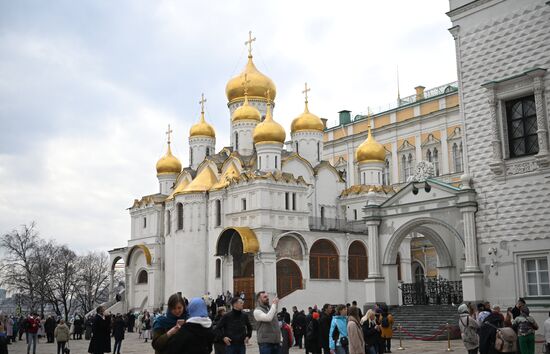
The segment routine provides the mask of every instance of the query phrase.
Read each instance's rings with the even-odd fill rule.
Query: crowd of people
[[[83,337],[90,340],[87,352],[94,354],[111,353],[120,354],[125,333],[137,331],[140,339],[151,344],[156,354],[208,353],[223,354],[245,354],[253,332],[251,317],[256,323],[256,339],[260,354],[288,354],[291,347],[295,346],[309,354],[374,354],[391,353],[394,324],[393,316],[384,305],[374,305],[363,314],[357,303],[336,305],[326,304],[319,310],[316,305],[308,308],[307,312],[293,307],[290,314],[285,307],[278,311],[278,298],[270,300],[268,294],[262,291],[256,295],[256,306],[250,315],[244,308],[245,300],[240,294],[233,296],[220,295],[214,300],[208,295],[188,300],[179,294],[172,294],[168,300],[166,313],[156,309],[151,315],[146,309],[142,312],[112,315],[102,306],[97,307],[95,316],[84,317],[76,315],[68,326],[63,319],[57,319],[51,316],[44,320],[34,313],[22,319],[11,316],[0,316],[0,354],[8,354],[8,344],[26,336],[28,354],[35,354],[39,335],[43,335],[49,343],[57,342],[57,354],[64,354],[71,335],[75,341]],[[515,305],[502,314],[499,306],[485,302],[477,305],[463,304],[458,307],[460,329],[464,345],[469,354],[487,354],[502,353],[535,354],[535,331],[539,328],[522,298]],[[544,324],[546,353],[550,353],[550,317]],[[115,345],[111,348],[112,339]]]
[[[535,331],[539,329],[538,322],[532,317],[524,299],[520,297],[514,307],[508,308],[505,314],[502,313],[499,305],[492,305],[488,302],[480,303],[475,306],[469,303],[458,306],[459,317],[459,325],[464,345],[469,354],[515,353],[522,354],[535,354]],[[550,312],[549,317],[544,323],[545,347],[546,353],[550,353]]]

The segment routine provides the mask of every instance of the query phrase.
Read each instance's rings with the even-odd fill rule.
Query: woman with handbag
[[[70,332],[69,327],[65,324],[65,320],[61,319],[58,325],[55,327],[54,332],[54,337],[57,343],[57,354],[65,354],[66,344],[68,343],[70,336]]]
[[[329,345],[331,354],[348,354],[349,344],[347,329],[347,307],[341,304],[336,307],[336,315],[332,319],[329,334]]]

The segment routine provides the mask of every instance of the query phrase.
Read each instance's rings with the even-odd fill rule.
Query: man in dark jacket
[[[296,344],[301,350],[302,348],[303,340],[302,342],[303,337],[305,334],[305,330],[307,325],[306,320],[306,316],[303,310],[299,312],[298,312],[294,318],[292,322],[292,326],[295,338],[297,343]]]
[[[96,310],[96,314],[93,321],[92,330],[92,337],[89,344],[88,353],[98,354],[109,353],[111,352],[111,318],[109,314],[105,310],[104,306],[99,306]]]
[[[50,315],[46,320],[44,325],[44,329],[46,333],[47,341],[47,343],[53,343],[54,341],[54,333],[56,325],[56,322],[54,318]]]
[[[127,316],[128,320],[127,324],[129,333],[133,333],[134,331],[134,329],[136,317],[133,312],[129,311]]]
[[[281,312],[278,313],[278,316],[279,320],[283,321],[288,324],[292,323],[291,322],[290,314],[288,313],[286,308],[284,307],[283,307]]]
[[[232,310],[223,316],[216,326],[216,334],[222,339],[226,346],[226,354],[244,354],[246,351],[246,346],[252,335],[252,328],[248,316],[242,312],[244,302],[240,297],[236,297],[231,300]]]
[[[321,344],[323,350],[323,354],[330,354],[329,339],[329,335],[332,318],[332,306],[328,304],[325,304],[322,309],[322,311],[319,322],[319,333]]]

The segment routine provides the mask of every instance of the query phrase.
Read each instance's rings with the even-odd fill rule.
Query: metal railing
[[[367,228],[365,222],[362,220],[350,220],[331,218],[309,217],[309,226],[310,230],[327,231],[338,231],[347,232],[362,233],[366,233]]]

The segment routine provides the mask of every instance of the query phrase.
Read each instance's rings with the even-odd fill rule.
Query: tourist
[[[310,353],[317,354],[321,354],[322,346],[320,334],[320,324],[319,320],[320,316],[316,311],[312,313],[311,319],[306,328],[305,339],[305,348],[306,354]]]
[[[11,341],[15,343],[17,338],[17,334],[19,333],[19,320],[15,317],[12,318],[13,322],[12,336]]]
[[[278,313],[278,318],[288,324],[291,324],[291,320],[290,315],[287,311],[286,307],[283,307],[281,312]]]
[[[290,325],[284,321],[279,320],[280,329],[281,333],[281,348],[279,353],[282,354],[289,354],[290,349],[293,345],[293,341],[294,335],[293,337],[292,329]]]
[[[465,347],[469,354],[477,354],[479,345],[479,338],[477,332],[478,327],[479,329],[479,324],[471,314],[471,310],[467,304],[463,304],[458,307],[459,319],[459,327],[461,332],[461,336]]]
[[[358,307],[354,306],[351,306],[348,311],[348,315],[347,332],[349,340],[349,354],[365,354],[365,342],[363,333],[362,328],[360,322],[361,318],[359,316],[360,312]]]
[[[497,328],[498,329],[503,327],[503,321],[501,315],[487,310],[489,304],[485,303],[481,309],[482,310],[478,316],[478,321],[479,327],[478,331],[479,339],[479,350],[480,354],[486,354],[494,352],[496,337]]]
[[[91,338],[93,322],[93,317],[89,315],[85,323],[85,338],[86,340],[90,340]]]
[[[347,331],[347,309],[346,305],[338,305],[336,308],[336,312],[334,317],[332,318],[331,325],[329,333],[329,346],[332,354],[347,354],[349,341]]]
[[[47,340],[47,343],[53,343],[54,341],[54,331],[56,327],[56,322],[54,318],[50,315],[46,320],[44,327],[45,327],[45,331]]]
[[[546,349],[546,353],[550,353],[550,311],[549,314],[549,318],[546,319],[543,325],[544,335]]]
[[[4,323],[5,327],[7,343],[10,344],[11,340],[12,342],[13,332],[13,324],[14,322],[11,316],[7,316]]]
[[[36,314],[30,314],[27,318],[25,326],[26,332],[27,350],[27,354],[30,354],[30,349],[32,344],[32,350],[33,354],[36,354],[36,349],[38,338],[38,333],[40,326],[40,317]]]
[[[226,354],[244,354],[246,351],[246,347],[252,335],[252,328],[248,316],[242,312],[244,304],[244,301],[240,298],[234,298],[231,302],[232,310],[225,314],[216,327],[216,332],[226,345]]]
[[[53,335],[57,344],[57,354],[64,354],[65,352],[65,347],[68,341],[69,341],[70,335],[69,327],[65,324],[65,322],[62,318],[59,322],[59,324],[55,327]]]
[[[512,307],[508,307],[504,320],[503,325],[505,327],[512,327],[512,322],[513,318],[512,311]]]
[[[381,329],[380,336],[381,334],[381,348],[380,352],[387,353],[391,353],[391,341],[393,334],[393,327],[394,321],[393,317],[389,312],[387,307],[384,307],[383,310],[380,321]]]
[[[525,302],[524,298],[519,298],[516,304],[512,310],[512,315],[513,319],[514,319],[520,315],[522,307],[526,306],[526,302]]]
[[[110,315],[103,306],[99,306],[96,310],[96,314],[93,320],[92,331],[90,343],[88,349],[88,353],[98,354],[107,353],[111,353],[111,341],[110,337],[111,331],[111,320]]]
[[[513,327],[516,331],[518,335],[519,347],[521,354],[534,354],[535,350],[535,331],[538,330],[538,325],[534,319],[534,318],[530,316],[530,312],[528,306],[522,306],[520,315],[516,317],[513,321]]]
[[[381,327],[376,321],[376,313],[374,309],[369,309],[365,315],[361,320],[366,349],[366,354],[378,354],[379,352],[381,337]]]
[[[74,320],[74,326],[73,339],[80,340],[82,339],[83,325],[84,325],[82,317],[80,315],[76,314]]]
[[[25,317],[24,316],[20,316],[20,318],[18,322],[19,323],[18,328],[19,326],[19,341],[23,340],[22,339],[23,334],[27,333],[26,332],[26,328],[27,322]]]
[[[124,340],[125,330],[126,326],[123,318],[121,314],[117,314],[114,320],[112,331],[112,332],[114,339],[114,344],[113,353],[116,354],[120,354],[121,350],[122,341]]]
[[[142,320],[142,339],[143,337],[145,343],[148,342],[148,339],[151,339],[151,334],[152,322],[151,317],[148,311],[146,310],[145,309],[144,314]]]
[[[130,311],[129,311],[127,315],[127,321],[128,319],[127,326],[128,329],[127,329],[129,333],[133,333],[136,320],[136,317],[134,313]]]
[[[208,317],[208,313],[206,304],[202,298],[192,298],[187,308],[189,317],[184,323],[180,324],[175,324],[181,327],[172,335],[168,341],[168,354],[179,354],[183,353],[204,354],[209,354],[212,350],[212,346],[214,339],[214,332],[212,329],[212,320]]]
[[[301,311],[296,311],[296,312],[292,320],[292,328],[296,342],[295,345],[302,349],[303,343],[303,337],[305,333],[305,329],[307,324],[306,317],[304,312],[303,310]]]
[[[5,331],[4,325],[2,322],[1,317],[0,320],[0,354],[8,354],[8,342],[7,335]]]
[[[273,303],[269,306],[269,295],[264,291],[259,291],[256,298],[257,302],[257,306],[253,313],[255,319],[257,323],[257,340],[259,347],[260,354],[278,354],[280,349],[281,333],[277,317],[276,318],[277,309],[277,305],[279,301],[277,297],[273,298]]]
[[[329,337],[330,327],[332,319],[332,315],[333,311],[331,305],[327,303],[323,305],[322,310],[319,321],[319,334],[320,338],[321,346],[323,350],[323,354],[330,354]]]
[[[218,336],[216,336],[215,339],[214,344],[214,348],[215,354],[225,354],[225,350],[226,346],[222,339]],[[225,314],[226,313],[226,309],[225,305],[222,307],[218,307],[216,316],[214,317],[213,324],[213,328],[216,328],[218,324]]]
[[[357,302],[358,301],[354,300],[352,302],[352,306],[357,307],[359,312],[359,318],[362,318],[363,316],[363,314],[361,308],[358,307]]]
[[[155,354],[163,354],[168,352],[168,342],[169,338],[176,334],[188,317],[185,301],[180,294],[176,293],[169,297],[168,302],[168,308],[165,315],[159,316],[153,325],[152,346],[155,350]]]

